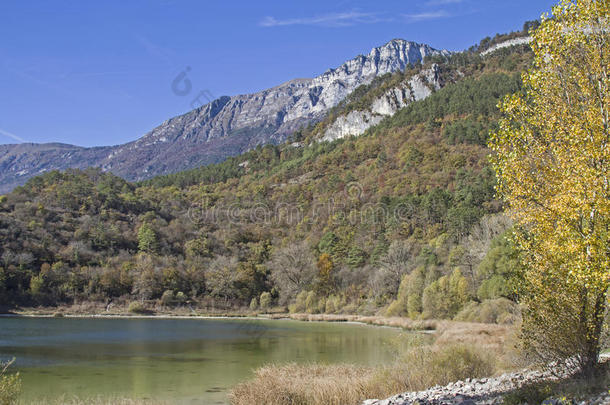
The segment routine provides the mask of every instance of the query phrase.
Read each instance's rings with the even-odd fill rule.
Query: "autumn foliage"
[[[508,203],[510,212],[520,227],[513,237],[521,251],[526,269],[522,274],[520,292],[527,310],[524,315],[523,336],[525,345],[529,352],[544,361],[569,359],[585,370],[592,370],[597,363],[610,283],[609,241],[610,221],[610,126],[609,116],[610,102],[608,70],[610,66],[610,34],[608,22],[610,1],[582,0],[575,2],[564,0],[554,8],[552,18],[544,18],[540,27],[533,35],[534,66],[523,75],[524,91],[507,97],[501,105],[504,116],[499,129],[492,137],[490,145],[495,152],[493,163],[499,179],[498,191]]]

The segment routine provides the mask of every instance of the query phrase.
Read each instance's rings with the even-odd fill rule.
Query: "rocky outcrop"
[[[357,136],[362,134],[369,128],[378,124],[386,117],[394,115],[398,110],[405,107],[415,101],[424,99],[431,95],[433,91],[440,89],[441,85],[438,72],[438,67],[435,63],[431,68],[426,70],[419,74],[414,76],[409,80],[387,91],[380,97],[374,100],[368,109],[351,111],[346,115],[339,116],[327,129],[324,133],[322,140],[330,141],[349,136]]]
[[[84,148],[68,145],[49,144],[41,145],[25,144],[0,146],[0,193],[8,191],[34,175],[53,169],[80,168],[91,166],[99,167],[130,180],[139,180],[217,162],[261,144],[283,141],[295,130],[304,125],[322,119],[330,108],[334,107],[358,86],[369,83],[377,76],[403,70],[409,65],[421,62],[426,56],[449,53],[434,49],[426,45],[395,39],[365,55],[358,56],[312,79],[297,79],[257,93],[230,97],[225,96],[183,115],[170,119],[136,141],[116,146],[96,148]],[[396,107],[381,104],[378,111],[388,111]],[[397,95],[398,104],[402,103],[403,95]]]
[[[500,49],[514,46],[519,45],[528,44],[532,42],[532,37],[528,36],[529,37],[524,37],[516,38],[497,44],[486,50],[480,53],[483,57],[494,52]]]

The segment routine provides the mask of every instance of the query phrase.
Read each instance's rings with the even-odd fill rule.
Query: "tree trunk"
[[[603,326],[605,309],[606,295],[604,292],[596,296],[594,307],[589,320],[588,325],[586,325],[585,330],[588,334],[585,341],[585,346],[582,355],[582,373],[587,376],[591,376],[597,371],[598,367],[599,357],[601,349],[600,346],[600,340]]]

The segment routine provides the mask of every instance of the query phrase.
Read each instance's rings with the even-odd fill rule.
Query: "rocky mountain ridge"
[[[409,65],[420,63],[425,57],[433,55],[448,55],[449,51],[437,50],[427,45],[395,39],[382,46],[375,48],[367,55],[360,55],[312,79],[296,79],[257,93],[230,97],[224,96],[185,114],[169,119],[136,141],[116,146],[89,148],[60,144],[32,144],[0,145],[0,193],[9,191],[29,178],[49,170],[73,168],[98,167],[133,181],[218,162],[261,144],[282,142],[299,127],[321,120],[328,111],[361,85],[370,83],[375,77],[405,69]],[[390,111],[405,103],[411,96],[403,89],[403,95],[399,95]],[[385,112],[387,107],[378,106]]]
[[[439,77],[439,66],[434,63],[431,67],[414,76],[410,79],[388,90],[381,96],[373,101],[371,105],[368,109],[355,110],[350,112],[346,115],[339,116],[325,131],[322,140],[330,141],[342,138],[348,136],[358,136],[364,133],[368,129],[378,124],[386,117],[394,115],[398,110],[405,107],[415,101],[422,100],[430,96],[433,92],[441,88],[441,83]]]

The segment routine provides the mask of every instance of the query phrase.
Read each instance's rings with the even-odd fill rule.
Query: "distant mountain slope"
[[[241,308],[269,293],[279,306],[309,304],[312,311],[371,314],[376,313],[417,318],[454,318],[462,309],[469,318],[492,307],[497,321],[516,313],[506,276],[514,272],[514,253],[502,233],[509,224],[499,213],[503,207],[494,197],[495,178],[488,161],[487,137],[500,115],[497,101],[521,88],[520,73],[531,65],[532,52],[525,46],[500,49],[485,57],[472,50],[374,79],[370,84],[357,88],[315,125],[296,132],[293,141],[258,147],[223,162],[132,183],[98,169],[54,171],[32,178],[27,184],[0,198],[0,305],[45,305],[89,301],[123,303],[187,296],[195,308]],[[384,118],[361,136],[319,142],[339,118],[366,111],[383,113]],[[422,99],[395,110],[378,108],[383,100],[391,100],[395,89],[409,89],[415,77],[423,80],[432,71],[425,83],[438,82],[443,86]],[[449,282],[469,287],[448,295],[444,286]],[[328,273],[320,273],[317,263],[327,264]],[[61,144],[66,160],[74,152]],[[402,263],[393,270],[387,271],[390,263]],[[450,295],[451,308],[445,305]]]
[[[100,156],[108,155],[113,147],[85,148],[71,145],[56,143],[38,144],[26,143],[11,145],[0,145],[0,193],[6,192],[23,183],[28,179],[34,176],[54,169],[77,168],[85,168],[91,166],[93,162],[97,162]]]
[[[326,113],[360,85],[368,84],[376,77],[405,69],[408,65],[420,63],[425,57],[435,55],[446,55],[450,52],[436,50],[427,45],[395,39],[365,55],[355,57],[337,68],[329,70],[314,79],[296,79],[257,93],[230,97],[224,96],[206,105],[180,116],[169,119],[138,140],[123,145],[89,148],[58,144],[24,144],[0,146],[0,193],[8,192],[31,177],[49,170],[70,168],[99,167],[129,180],[140,180],[221,161],[230,156],[236,155],[257,145],[280,142],[300,127],[321,120]]]

